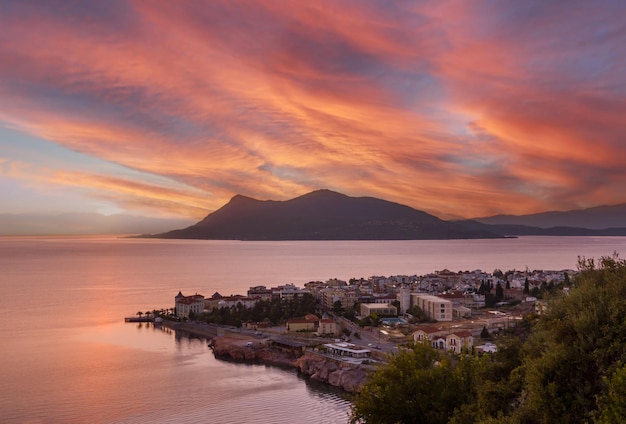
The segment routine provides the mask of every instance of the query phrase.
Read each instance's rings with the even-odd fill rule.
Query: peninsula
[[[145,313],[153,318],[156,325],[208,338],[215,357],[293,367],[313,379],[339,387],[349,392],[358,392],[369,373],[387,362],[388,354],[414,343],[425,342],[442,351],[458,354],[464,349],[474,352],[493,352],[496,346],[490,342],[493,333],[514,330],[526,315],[540,313],[546,305],[541,299],[545,296],[570,289],[570,278],[577,273],[572,270],[550,271],[494,271],[489,273],[478,270],[453,272],[446,269],[425,275],[375,276],[347,281],[336,279],[307,282],[303,288],[288,283],[274,287],[252,286],[246,294],[222,296],[218,293],[206,298],[198,293],[187,296],[180,292],[175,296],[173,308]]]

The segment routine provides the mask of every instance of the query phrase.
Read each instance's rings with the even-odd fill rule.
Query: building
[[[441,330],[433,327],[421,327],[413,333],[414,343],[423,343],[427,342],[430,343],[434,339],[436,334],[441,333]]]
[[[197,316],[203,312],[204,306],[204,296],[197,294],[189,296],[184,296],[180,290],[175,299],[175,315],[180,318],[189,318],[190,314]]]
[[[445,346],[447,350],[450,350],[456,353],[460,353],[464,348],[472,350],[471,349],[473,346],[473,337],[471,331],[457,331],[447,335],[445,340],[446,340]]]
[[[240,295],[235,295],[224,297],[219,294],[220,293],[216,293],[210,298],[205,299],[205,307],[208,311],[212,311],[213,309],[230,308],[236,308],[240,305],[244,308],[249,309],[253,308],[256,303],[260,301],[260,298],[256,297],[252,298]]]
[[[456,353],[460,353],[464,348],[472,350],[473,345],[473,336],[471,331],[463,330],[462,331],[448,332],[448,330],[433,328],[435,327],[422,327],[413,333],[413,338],[415,343],[429,343],[433,348],[441,350],[449,350]]]
[[[377,303],[362,303],[361,306],[360,314],[363,318],[371,315],[375,313],[379,316],[397,316],[397,308],[393,305],[389,304]]]
[[[318,325],[317,333],[321,335],[327,334],[331,334],[333,335],[338,333],[339,332],[339,328],[337,324],[334,320],[326,318],[319,320]]]
[[[423,312],[430,318],[437,321],[452,321],[453,313],[452,302],[443,298],[431,295],[420,293],[412,293],[411,295],[412,305],[416,305],[420,307]]]
[[[400,287],[397,291],[396,298],[400,304],[400,313],[403,314],[407,312],[411,305],[410,304],[411,296],[410,298],[411,291],[410,287]]]
[[[316,331],[317,325],[316,327],[317,321],[313,320],[303,319],[292,319],[287,321],[286,326],[286,332],[304,332],[308,331],[312,332]]]
[[[337,287],[329,287],[320,291],[322,301],[323,305],[329,309],[333,309],[335,302],[340,301],[342,308],[347,309],[352,308],[358,299],[357,292],[351,289],[345,289]]]
[[[345,357],[357,358],[361,359],[370,357],[371,353],[371,349],[358,348],[353,344],[349,343],[340,342],[336,343],[323,344],[329,353],[335,355]]]
[[[307,331],[314,332],[318,335],[333,335],[339,333],[339,328],[337,324],[334,320],[326,318],[321,319],[315,315],[310,314],[300,319],[292,319],[287,321],[286,328],[287,332]]]
[[[281,285],[271,288],[271,299],[293,299],[297,295],[301,296],[306,293],[310,293],[309,290],[299,288],[290,282],[289,284]]]
[[[259,286],[250,287],[248,291],[247,292],[247,296],[250,298],[258,298],[262,300],[271,300],[272,296],[272,290],[267,288],[266,286],[261,285]]]

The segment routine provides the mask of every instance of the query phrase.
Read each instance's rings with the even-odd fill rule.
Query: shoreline
[[[232,360],[236,362],[253,363],[291,368],[314,380],[325,383],[350,393],[358,392],[365,382],[367,375],[376,368],[374,365],[354,364],[313,351],[308,350],[294,342],[292,347],[276,341],[277,337],[268,337],[260,338],[235,332],[233,328],[207,324],[181,323],[164,321],[163,326],[178,331],[182,331],[211,340],[211,347],[216,358]]]

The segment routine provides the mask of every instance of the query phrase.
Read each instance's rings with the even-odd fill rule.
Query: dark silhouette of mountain
[[[619,204],[611,206],[601,206],[582,210],[562,211],[555,211],[526,215],[499,215],[490,217],[476,218],[474,220],[485,224],[506,225],[520,225],[543,228],[562,227],[571,227],[584,228],[596,230],[622,228],[626,228],[626,204]]]
[[[390,240],[435,239],[501,238],[501,235],[485,230],[477,230],[469,229],[460,224],[444,221],[436,217],[410,207],[370,197],[351,197],[328,190],[320,190],[286,201],[262,201],[236,194],[226,205],[210,214],[200,222],[187,228],[150,236],[160,238],[242,240]]]
[[[626,236],[626,227],[622,227],[598,229],[593,229],[576,227],[558,226],[543,228],[524,225],[506,224],[485,224],[476,220],[467,220],[465,221],[455,221],[467,228],[477,231],[490,231],[505,236],[518,236],[531,235],[554,236]]]

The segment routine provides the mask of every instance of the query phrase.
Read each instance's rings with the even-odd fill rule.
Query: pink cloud
[[[6,35],[0,39],[0,96],[0,120],[74,150],[150,174],[163,176],[198,189],[181,197],[172,192],[156,193],[153,187],[107,178],[58,179],[57,184],[79,184],[94,193],[100,190],[118,203],[172,204],[195,215],[215,209],[236,193],[283,200],[323,186],[354,195],[371,195],[402,202],[443,216],[525,212],[626,201],[625,178],[622,170],[624,93],[610,89],[623,83],[623,34],[611,27],[611,11],[585,10],[586,16],[541,5],[491,9],[480,3],[437,2],[380,6],[370,2],[267,2],[244,3],[129,2],[123,13],[106,15],[104,21],[79,19],[67,26],[68,18],[24,9],[18,19],[0,18]],[[99,16],[104,12],[87,8],[76,13]],[[616,50],[596,51],[605,42]],[[585,23],[589,30],[573,32]]]

